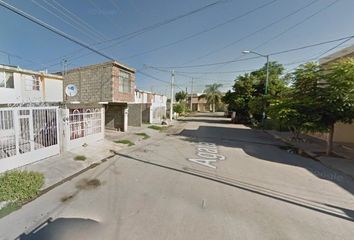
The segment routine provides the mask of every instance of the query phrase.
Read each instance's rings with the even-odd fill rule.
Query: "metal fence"
[[[72,140],[95,134],[100,133],[102,132],[102,128],[101,125],[102,121],[101,114],[101,110],[97,108],[98,109],[93,109],[89,108],[91,109],[70,109],[69,114],[70,136],[70,140]]]
[[[50,147],[58,144],[58,108],[54,107],[19,107],[17,108],[0,108],[0,159],[15,157],[21,155]],[[48,156],[53,155],[53,153],[48,152]],[[41,156],[46,156],[42,154]]]

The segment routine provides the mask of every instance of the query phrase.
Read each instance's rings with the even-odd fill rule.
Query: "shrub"
[[[179,103],[173,106],[174,113],[175,112],[179,114],[183,113],[184,111],[185,113],[185,106],[181,103]]]
[[[142,139],[147,139],[151,137],[147,134],[142,132],[143,133],[135,133],[135,135],[141,136],[144,138]]]
[[[44,177],[42,173],[26,171],[9,171],[0,176],[0,201],[6,201],[17,202],[22,203],[35,197],[39,192],[44,183]]]
[[[136,145],[134,143],[129,140],[124,140],[126,139],[122,140],[117,140],[113,142],[117,143],[126,144],[126,145],[131,146]]]
[[[8,203],[5,207],[4,207],[0,209],[0,218],[1,218],[20,208],[21,207],[19,203],[13,202]]]
[[[75,156],[74,160],[78,161],[82,161],[86,160],[86,157],[83,155],[79,155]]]
[[[160,126],[154,125],[150,125],[148,128],[155,130],[159,130],[160,131],[165,129],[166,128],[168,127],[164,126]]]

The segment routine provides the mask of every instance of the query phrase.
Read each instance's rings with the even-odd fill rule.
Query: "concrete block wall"
[[[81,68],[71,70],[65,73],[64,78],[64,90],[65,92],[65,87],[69,84],[74,84],[78,88],[78,92],[76,96],[68,96],[64,93],[64,101],[69,102],[77,101],[87,103],[107,102],[112,101],[112,64],[100,64]]]
[[[128,104],[128,126],[135,126],[140,127],[142,124],[142,104],[138,104],[140,103],[136,104]]]
[[[120,131],[124,131],[124,109],[126,108],[123,104],[121,105],[114,104],[109,104],[106,106],[105,113],[105,128],[108,129],[116,130]]]
[[[151,117],[152,119],[151,110],[151,104],[142,104],[142,122],[145,123],[151,123]]]

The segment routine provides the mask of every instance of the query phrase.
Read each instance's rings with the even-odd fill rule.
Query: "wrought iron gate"
[[[6,170],[24,165],[59,153],[58,132],[58,107],[18,107],[14,108],[0,108],[0,172]]]

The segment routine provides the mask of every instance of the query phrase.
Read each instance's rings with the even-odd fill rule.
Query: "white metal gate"
[[[21,166],[59,153],[58,132],[58,107],[17,107],[15,108],[0,108],[0,172]]]
[[[69,109],[69,116],[67,136],[67,145],[66,149],[70,149],[75,147],[80,146],[85,143],[92,142],[99,140],[104,138],[104,108],[78,108],[76,109]]]

